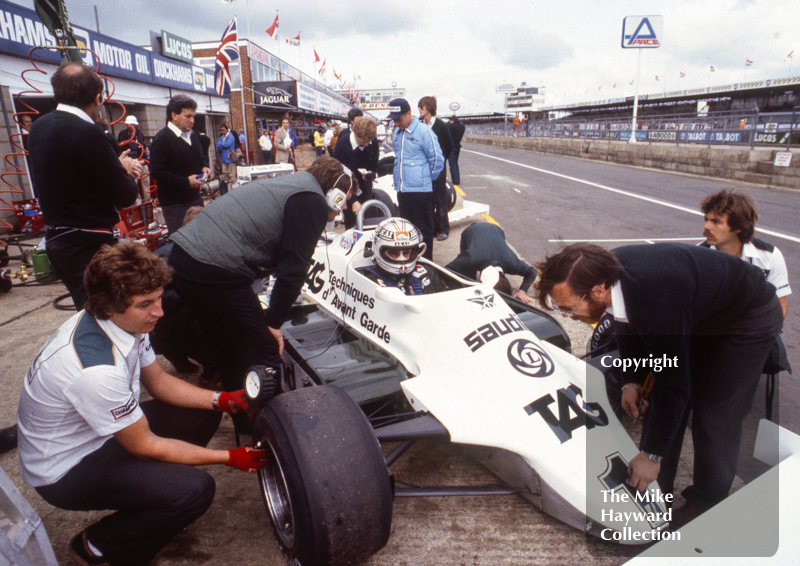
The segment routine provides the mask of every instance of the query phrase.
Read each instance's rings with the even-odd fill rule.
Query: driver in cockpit
[[[381,286],[399,288],[407,295],[419,295],[440,292],[446,290],[446,285],[434,268],[417,263],[417,258],[423,254],[425,247],[420,230],[413,223],[401,218],[390,218],[381,222],[375,229],[372,242],[373,258],[374,265],[358,269],[358,271]]]

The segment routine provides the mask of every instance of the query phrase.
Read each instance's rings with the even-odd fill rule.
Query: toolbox
[[[149,201],[123,209],[119,212],[121,220],[116,226],[120,238],[136,240],[152,252],[167,243],[169,235],[166,227],[157,223],[153,202]]]
[[[38,233],[44,229],[45,225],[38,200],[37,198],[25,200],[15,201],[11,204],[13,204],[20,232],[23,233]]]

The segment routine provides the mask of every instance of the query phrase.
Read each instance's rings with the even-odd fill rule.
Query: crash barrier
[[[25,499],[2,468],[0,468],[0,566],[12,565],[17,566],[59,566],[41,519]]]
[[[788,149],[800,146],[800,106],[789,112],[730,111],[651,115],[640,116],[637,122],[636,141],[648,143],[666,143],[714,146],[719,145],[747,146],[751,149],[758,146],[782,146]],[[621,141],[628,141],[631,136],[631,117],[629,111],[626,115],[600,118],[575,117],[544,120],[526,120],[516,129],[513,122],[467,125],[466,134],[518,137],[540,137],[566,139],[595,139]]]
[[[524,138],[484,135],[465,135],[464,142],[569,156],[635,166],[728,179],[734,182],[745,182],[800,189],[800,150],[794,149],[788,152],[784,149],[725,146],[712,147],[687,145],[678,146],[664,143],[630,143],[618,141],[577,138],[528,137]],[[784,162],[781,154],[791,153],[791,157]]]

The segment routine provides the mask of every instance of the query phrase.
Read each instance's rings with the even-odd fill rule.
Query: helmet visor
[[[419,245],[413,245],[415,246],[399,247],[384,247],[381,251],[382,256],[389,262],[400,264],[405,264],[409,262],[415,261],[419,253]]]

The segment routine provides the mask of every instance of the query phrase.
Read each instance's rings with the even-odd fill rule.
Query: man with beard
[[[688,415],[693,412],[694,483],[682,493],[688,503],[674,515],[687,521],[726,498],[736,471],[744,417],[749,412],[763,364],[783,323],[782,309],[772,286],[759,269],[732,256],[701,247],[676,244],[626,246],[609,251],[593,244],[579,243],[568,246],[539,264],[540,278],[536,284],[541,304],[581,321],[595,323],[607,311],[613,315],[621,359],[645,361],[664,356],[676,362],[656,373],[650,411],[641,387],[652,366],[626,372],[622,395],[622,407],[634,420],[647,412],[640,447],[641,453],[629,461],[629,485],[643,491],[656,478],[663,493],[672,493]]]

